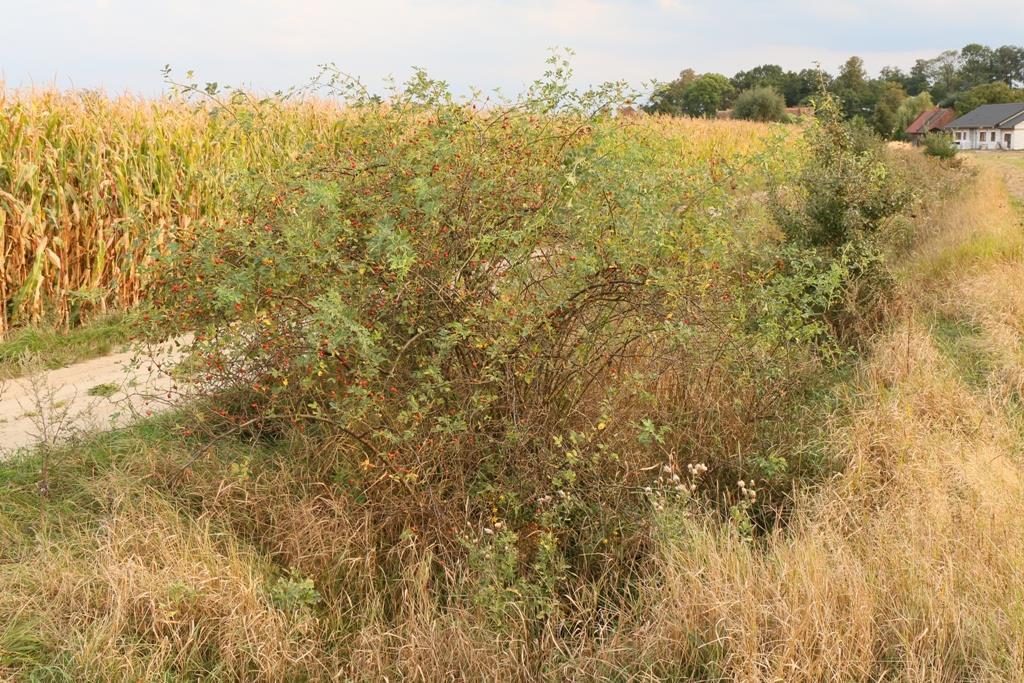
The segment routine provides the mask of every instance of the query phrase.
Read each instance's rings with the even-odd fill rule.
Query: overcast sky
[[[387,74],[405,78],[414,64],[449,82],[460,92],[471,86],[515,92],[542,72],[548,47],[571,47],[577,51],[575,66],[580,84],[625,79],[636,85],[651,79],[669,80],[685,67],[728,74],[762,63],[775,63],[798,70],[818,61],[831,72],[852,53],[863,57],[871,72],[889,64],[907,67],[916,59],[973,42],[993,45],[1024,43],[1024,2],[1013,0],[709,0],[381,0],[366,2],[337,0],[0,0],[0,77],[10,86],[59,85],[154,94],[162,89],[161,67],[168,63],[181,72],[194,68],[199,79],[271,90],[305,81],[321,62],[334,62],[376,88]]]

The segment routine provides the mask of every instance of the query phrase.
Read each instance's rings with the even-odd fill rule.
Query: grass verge
[[[129,324],[124,316],[111,316],[95,320],[83,326],[66,330],[41,326],[18,329],[0,343],[0,379],[21,376],[39,368],[56,369],[84,360],[105,355],[115,351],[127,344],[131,336]]]

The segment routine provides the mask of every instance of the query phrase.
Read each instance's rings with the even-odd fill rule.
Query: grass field
[[[334,121],[336,141],[313,144],[312,175],[287,179],[251,204],[253,220],[184,239],[173,269],[154,280],[154,323],[198,331],[195,382],[207,388],[179,411],[67,446],[26,453],[0,465],[0,674],[27,680],[967,680],[1019,680],[1024,671],[1024,488],[1020,446],[1024,428],[1024,232],[1000,168],[979,157],[964,169],[929,161],[912,150],[850,152],[858,145],[752,124],[650,118],[586,121],[513,112],[483,120],[455,106],[406,115],[398,107]],[[896,178],[917,186],[914,202],[893,209]],[[836,195],[858,208],[833,222]],[[872,229],[887,239],[873,252]]]

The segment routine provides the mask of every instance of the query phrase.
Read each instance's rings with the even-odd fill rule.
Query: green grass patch
[[[114,383],[102,383],[89,388],[87,392],[89,396],[109,398],[119,391],[119,386]]]
[[[113,352],[124,346],[130,340],[130,326],[125,316],[113,316],[93,321],[85,326],[65,331],[49,327],[32,327],[17,330],[0,343],[0,378],[9,378],[23,375],[37,368],[54,369]]]
[[[952,364],[963,380],[972,388],[976,389],[984,386],[993,368],[993,360],[990,352],[985,348],[983,338],[983,328],[976,323],[965,318],[935,313],[930,320],[932,334],[939,349]]]
[[[929,279],[940,279],[963,270],[991,263],[1020,261],[1024,254],[1024,243],[1019,239],[1007,239],[1007,235],[995,233],[979,233],[962,242],[949,247],[922,263],[922,274]]]

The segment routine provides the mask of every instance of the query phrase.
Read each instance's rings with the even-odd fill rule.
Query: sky
[[[637,86],[653,79],[669,81],[684,68],[728,74],[767,62],[798,70],[819,63],[832,73],[853,53],[863,58],[870,72],[889,64],[908,68],[916,59],[975,42],[994,46],[1024,43],[1024,2],[997,0],[735,0],[382,0],[367,2],[337,0],[0,0],[0,78],[9,87],[101,88],[110,93],[159,94],[164,88],[161,68],[168,63],[179,73],[194,69],[198,79],[269,91],[302,83],[316,73],[318,64],[332,62],[377,89],[388,75],[404,79],[415,65],[450,83],[458,93],[473,87],[515,93],[542,73],[549,48],[566,46],[577,52],[573,62],[578,85],[623,79]]]

